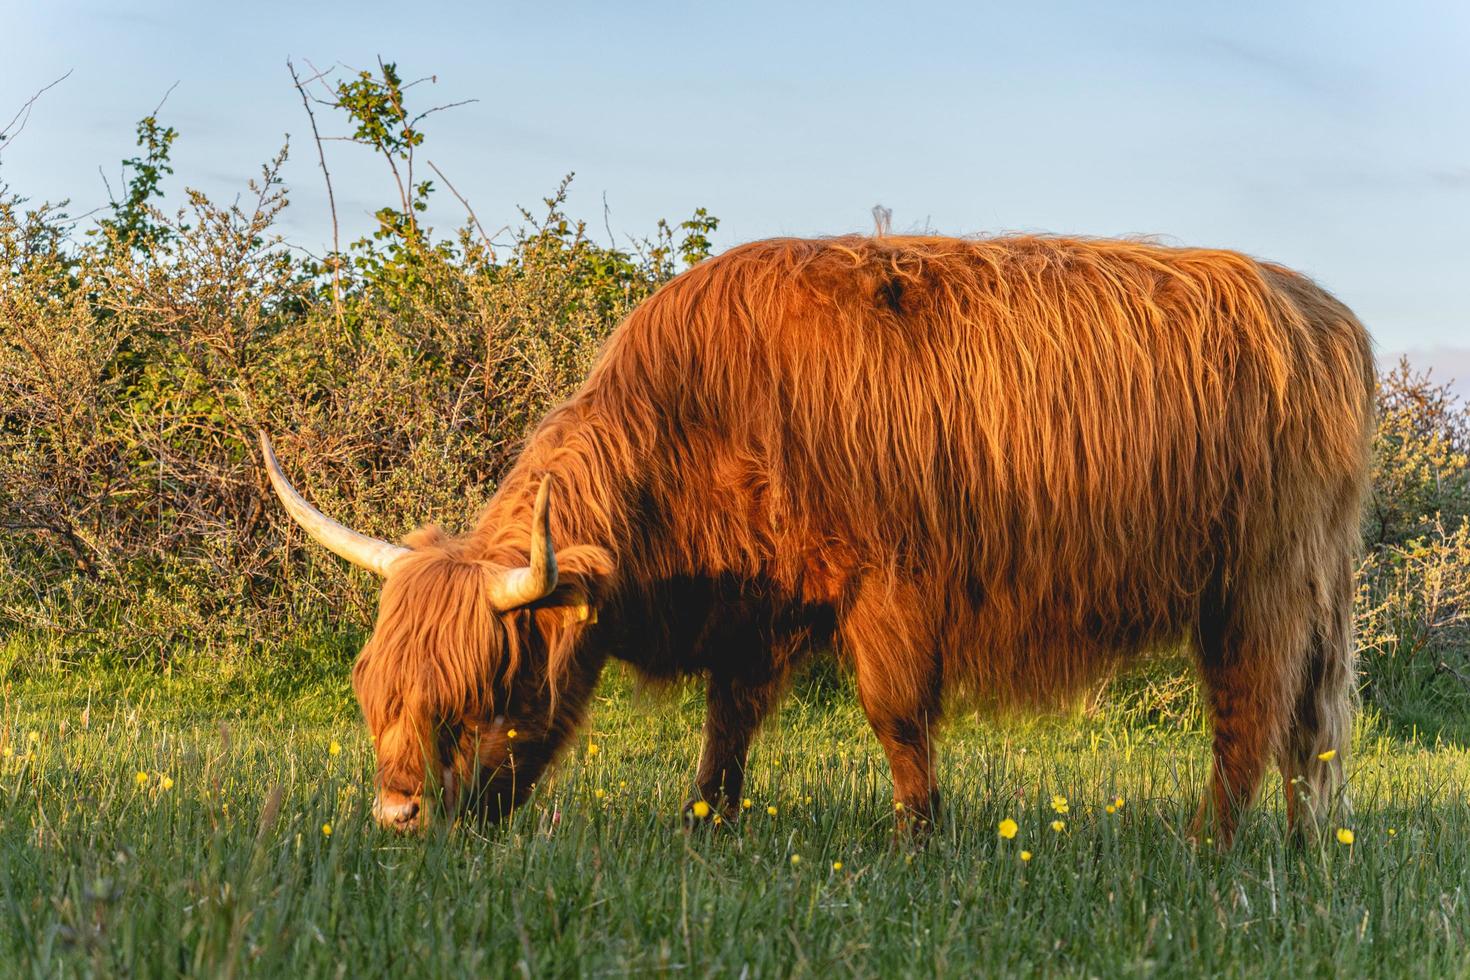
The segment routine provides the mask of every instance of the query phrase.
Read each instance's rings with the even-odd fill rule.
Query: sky
[[[319,253],[330,241],[330,215],[308,123],[285,64],[362,68],[393,60],[407,77],[433,76],[410,93],[418,106],[477,100],[429,118],[422,153],[445,173],[490,230],[519,221],[518,204],[535,211],[565,173],[576,172],[568,208],[604,240],[647,235],[661,216],[677,222],[702,206],[721,219],[716,247],[777,235],[818,235],[871,230],[874,204],[892,209],[894,230],[976,235],[1015,231],[1156,236],[1163,242],[1233,248],[1303,270],[1352,306],[1373,333],[1384,361],[1403,353],[1470,392],[1470,3],[1460,0],[1361,2],[857,3],[311,3],[144,0],[0,0],[9,40],[0,63],[0,127],[41,86],[72,73],[38,99],[21,134],[0,151],[0,181],[35,201],[69,198],[74,215],[104,204],[120,183],[118,161],[134,154],[134,125],[169,93],[159,117],[179,130],[165,204],[179,204],[185,185],[229,201],[290,136],[290,206],[279,226],[292,242]],[[345,237],[371,229],[371,212],[394,199],[390,180],[361,147],[326,144]],[[441,189],[429,218],[446,233],[465,218],[458,201]],[[346,131],[337,120],[318,118],[326,134]]]

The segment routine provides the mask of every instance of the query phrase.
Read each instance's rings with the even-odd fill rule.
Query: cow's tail
[[[1352,559],[1343,554],[1325,574],[1315,620],[1304,659],[1302,684],[1282,749],[1280,764],[1285,781],[1289,823],[1296,829],[1311,833],[1330,825],[1343,826],[1351,811],[1345,775],[1356,697],[1353,627],[1354,576]]]

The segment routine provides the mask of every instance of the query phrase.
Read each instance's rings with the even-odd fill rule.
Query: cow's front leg
[[[688,814],[695,804],[702,801],[727,820],[737,814],[743,785],[748,748],[754,732],[779,695],[781,686],[779,677],[753,680],[716,673],[711,675],[708,688],[703,750],[696,780],[696,793],[684,807]]]

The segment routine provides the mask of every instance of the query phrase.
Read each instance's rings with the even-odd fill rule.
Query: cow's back
[[[669,285],[621,327],[592,380],[640,402],[637,425],[648,432],[650,513],[663,515],[668,561],[696,572],[762,579],[812,602],[838,603],[859,578],[877,575],[931,582],[936,612],[1015,650],[1083,642],[1127,650],[1164,641],[1187,628],[1202,592],[1290,542],[1321,535],[1356,504],[1364,481],[1373,371],[1367,334],[1349,312],[1306,279],[1231,252],[1164,248],[1143,243],[1026,237],[1005,239],[863,238],[758,242],[709,261]]]

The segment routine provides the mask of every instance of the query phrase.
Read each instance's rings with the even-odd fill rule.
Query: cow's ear
[[[558,571],[558,584],[551,594],[535,604],[537,608],[556,609],[571,617],[568,622],[581,623],[595,622],[598,608],[607,596],[614,572],[614,564],[610,553],[601,548],[585,546],[571,546],[557,551]]]
[[[450,542],[449,537],[436,525],[429,524],[409,533],[402,540],[402,544],[410,549],[419,550],[433,548],[445,548]]]

